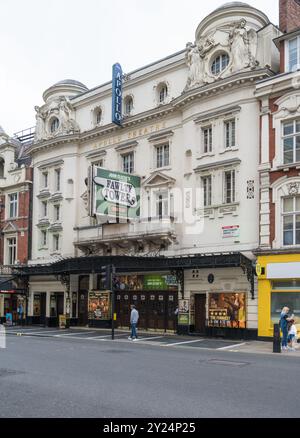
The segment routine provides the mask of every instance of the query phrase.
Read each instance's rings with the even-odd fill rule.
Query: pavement
[[[116,341],[111,341],[109,331],[71,329],[67,330],[49,329],[36,327],[26,328],[8,328],[7,344],[5,349],[0,349],[0,418],[177,418],[285,418],[298,418],[300,410],[299,394],[300,386],[297,377],[299,370],[299,360],[296,354],[270,354],[271,343],[261,349],[262,343],[233,343],[229,341],[153,334],[140,335],[140,341],[135,342],[127,340],[128,332],[116,331]]]
[[[190,336],[182,336],[167,334],[162,334],[155,332],[146,332],[140,331],[137,344],[146,345],[159,346],[165,348],[194,348],[225,351],[232,353],[273,354],[273,342],[251,341],[234,341],[219,339]],[[7,334],[13,336],[40,337],[53,337],[59,339],[64,339],[88,342],[103,342],[126,343],[133,342],[128,339],[129,332],[124,330],[115,330],[115,339],[111,340],[111,330],[104,329],[84,328],[75,328],[65,329],[38,327],[37,326],[29,327],[18,327],[14,326],[6,329]],[[300,358],[300,344],[296,344],[295,351],[282,351],[283,355],[296,357]]]

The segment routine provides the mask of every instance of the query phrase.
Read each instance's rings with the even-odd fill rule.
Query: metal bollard
[[[274,324],[273,344],[273,353],[281,353],[281,341],[280,328],[279,324]]]

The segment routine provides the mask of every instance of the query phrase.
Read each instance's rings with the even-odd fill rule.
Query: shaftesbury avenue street
[[[12,423],[16,432],[28,429],[40,428],[52,433],[79,430],[85,434],[110,433],[195,433],[222,430],[225,419],[232,420],[235,433],[249,430],[247,419],[278,420],[300,417],[298,371],[300,364],[300,160],[300,0],[251,0],[247,3],[191,0],[186,4],[178,0],[114,0],[56,0],[37,2],[33,0],[3,0],[1,7],[0,128],[0,429],[9,433]]]

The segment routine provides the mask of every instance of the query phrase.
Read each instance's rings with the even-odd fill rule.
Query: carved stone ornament
[[[85,209],[89,214],[89,195],[88,191],[85,191],[81,196],[81,200],[82,198],[84,205]]]
[[[233,73],[246,69],[255,69],[259,64],[256,58],[257,54],[258,38],[257,33],[255,29],[247,29],[247,22],[244,18],[236,22],[233,22],[215,29],[208,34],[203,36],[193,44],[191,42],[186,44],[186,63],[189,70],[187,84],[185,90],[201,86],[223,78]],[[230,59],[229,64],[216,75],[213,74],[211,68],[213,61],[221,54],[228,54]]]
[[[36,121],[35,142],[49,139],[63,135],[72,134],[80,132],[80,128],[74,118],[74,109],[69,99],[65,97],[58,97],[60,98],[54,99],[42,107],[35,106],[36,116]],[[56,130],[51,130],[51,122],[56,118],[59,122]]]
[[[289,195],[294,196],[294,195],[298,195],[299,193],[299,183],[291,183],[289,184],[288,185],[288,191]]]

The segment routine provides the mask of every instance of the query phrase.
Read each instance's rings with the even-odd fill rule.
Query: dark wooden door
[[[46,293],[41,293],[40,296],[40,324],[45,324],[46,322]]]
[[[80,291],[79,294],[78,313],[78,324],[84,326],[88,324],[88,292],[86,291]]]
[[[57,294],[57,315],[59,318],[59,315],[63,315],[64,313],[64,294]]]
[[[195,329],[196,333],[203,334],[205,334],[206,320],[206,295],[195,295]]]

